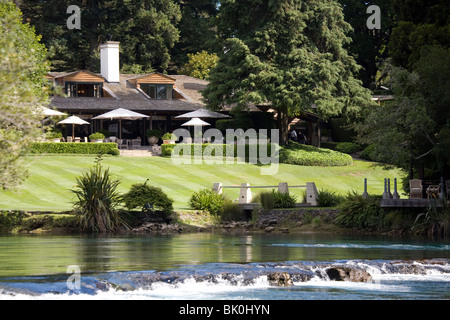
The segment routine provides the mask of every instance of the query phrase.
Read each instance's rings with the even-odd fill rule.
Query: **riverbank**
[[[202,232],[207,233],[248,234],[258,233],[267,234],[298,234],[302,233],[363,234],[412,234],[411,226],[405,223],[396,225],[389,229],[379,230],[347,228],[340,225],[336,220],[340,210],[335,208],[305,208],[265,210],[260,208],[248,213],[248,219],[244,221],[229,221],[223,222],[217,217],[203,211],[187,210],[174,212],[171,221],[165,221],[156,214],[148,215],[141,212],[122,212],[123,217],[127,220],[129,228],[121,230],[120,234],[166,234]],[[55,234],[59,235],[70,234],[80,234],[78,223],[79,216],[73,214],[69,211],[62,212],[36,211],[0,211],[0,232],[22,234]]]

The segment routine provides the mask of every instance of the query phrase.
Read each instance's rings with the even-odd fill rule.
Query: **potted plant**
[[[165,133],[162,137],[163,143],[166,144],[172,144],[176,142],[174,141],[178,138],[172,133],[169,132]]]
[[[147,132],[148,141],[151,146],[155,145],[158,143],[160,136],[161,138],[161,133],[160,131],[156,129],[152,129]]]
[[[103,133],[98,132],[91,134],[89,137],[90,141],[93,142],[99,143],[103,142],[104,138],[105,140],[105,135]]]
[[[62,134],[61,132],[57,131],[51,131],[47,133],[46,136],[47,139],[52,141],[53,142],[61,142]]]

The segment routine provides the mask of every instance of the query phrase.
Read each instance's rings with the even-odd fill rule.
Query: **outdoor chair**
[[[128,149],[128,143],[126,139],[117,139],[117,144],[119,149],[123,149],[124,148]]]
[[[409,181],[410,187],[410,199],[421,199],[422,197],[422,181],[419,179],[414,179]]]
[[[69,143],[73,142],[73,140],[72,136],[68,136],[67,138],[67,142]]]
[[[132,139],[132,149],[140,149],[141,147],[141,139],[139,138],[137,139]]]
[[[428,199],[433,198],[439,198],[440,186],[438,185],[432,185],[428,186],[428,187],[426,191],[427,195],[427,197]]]

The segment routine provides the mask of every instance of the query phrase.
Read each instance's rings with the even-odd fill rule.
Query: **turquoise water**
[[[393,299],[450,299],[450,242],[436,242],[415,238],[400,238],[376,236],[348,236],[324,234],[304,234],[300,235],[280,234],[234,235],[202,233],[193,234],[122,236],[98,237],[30,235],[0,235],[0,299],[190,299],[194,300],[245,299],[284,300],[350,299],[354,300]],[[330,280],[326,273],[327,269],[335,266],[356,268],[368,272],[372,278],[369,282],[363,283]],[[292,286],[278,287],[269,282],[267,275],[273,272],[288,272],[293,280]],[[69,282],[75,271],[68,266],[76,266],[80,272],[77,282]],[[70,286],[75,283],[79,284],[79,288]]]

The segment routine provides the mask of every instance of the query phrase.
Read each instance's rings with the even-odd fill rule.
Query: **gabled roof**
[[[146,78],[153,75],[158,75],[173,81],[176,81],[176,79],[175,79],[170,76],[157,72],[151,72],[153,73],[149,73],[142,75],[136,75],[128,79],[129,80],[137,80],[141,79]]]
[[[92,76],[97,78],[101,78],[104,82],[105,81],[107,80],[100,74],[95,73],[87,70],[76,70],[78,71],[68,72],[52,72],[48,73],[48,75],[56,79],[64,78],[74,76],[80,73],[86,73]]]

